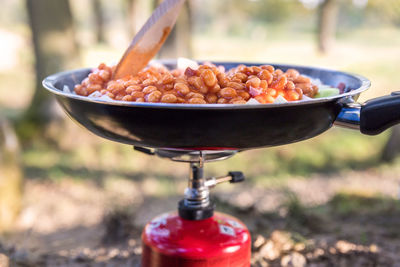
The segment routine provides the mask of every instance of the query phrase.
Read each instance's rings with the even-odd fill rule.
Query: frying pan
[[[63,91],[64,85],[72,89],[89,74],[90,68],[57,73],[46,78],[43,82],[44,87],[53,94],[69,116],[96,135],[118,142],[136,146],[166,149],[193,150],[238,150],[283,145],[311,138],[323,133],[335,124],[340,126],[358,129],[364,134],[375,135],[400,122],[400,92],[395,92],[391,95],[374,99],[362,104],[355,102],[360,94],[370,87],[370,81],[366,78],[356,74],[312,67],[290,65],[270,64],[285,71],[289,68],[295,68],[302,74],[319,79],[325,84],[336,87],[340,82],[346,85],[345,92],[337,96],[278,104],[243,105],[227,104],[204,104],[200,105],[186,104],[142,103],[116,101],[108,101],[70,94]],[[240,64],[251,65],[261,65],[260,63],[226,62],[213,62],[217,65],[222,65],[227,70]],[[159,61],[170,68],[176,67],[176,60]]]

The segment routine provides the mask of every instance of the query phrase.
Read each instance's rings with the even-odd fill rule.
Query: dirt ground
[[[315,176],[309,179],[293,178],[284,185],[264,188],[248,181],[239,185],[228,185],[215,189],[212,194],[219,210],[233,215],[241,219],[248,227],[252,234],[252,266],[400,266],[400,209],[396,199],[399,187],[398,169],[390,169],[378,172],[371,171],[349,172],[328,176]],[[140,232],[146,221],[163,212],[175,209],[180,194],[162,196],[151,193],[151,189],[157,181],[143,182],[120,179],[107,182],[106,186],[100,186],[92,181],[79,181],[64,179],[59,181],[28,180],[25,185],[24,208],[13,232],[2,236],[0,240],[0,266],[140,266]],[[184,188],[184,180],[177,185],[177,192]]]

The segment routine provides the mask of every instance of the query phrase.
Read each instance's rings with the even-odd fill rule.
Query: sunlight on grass
[[[368,214],[381,213],[399,211],[400,209],[400,205],[398,201],[394,199],[374,193],[363,190],[364,191],[346,191],[340,192],[333,197],[329,204],[333,212],[343,216],[366,214],[367,212]]]

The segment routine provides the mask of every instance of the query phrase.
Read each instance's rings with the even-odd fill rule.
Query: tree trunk
[[[318,50],[322,53],[327,53],[332,46],[335,38],[338,10],[338,0],[324,0],[320,5],[318,11]]]
[[[133,40],[134,35],[138,32],[144,23],[146,22],[152,11],[153,3],[153,1],[147,0],[127,0],[127,6],[128,12],[127,14],[129,22],[130,28],[130,36]]]
[[[47,76],[58,71],[70,69],[79,65],[78,56],[78,48],[75,39],[72,16],[70,6],[68,0],[26,0],[28,14],[32,35],[35,59],[36,85],[34,95],[30,105],[23,118],[18,124],[18,133],[25,134],[27,138],[31,137],[40,131],[40,129],[57,116],[57,112],[51,110],[54,102],[54,98],[42,88],[41,82]]]
[[[99,43],[105,43],[106,41],[105,34],[104,21],[103,8],[102,1],[100,0],[93,0],[91,1],[94,17],[94,21],[96,37],[96,41]]]
[[[137,31],[136,32],[137,23],[138,25],[136,14],[135,16],[135,12],[137,9],[137,0],[127,0],[127,13],[126,15],[128,19],[129,31],[129,35],[132,39],[134,35],[135,35]]]
[[[0,118],[0,232],[4,232],[11,229],[14,224],[15,220],[19,213],[21,208],[22,192],[22,174],[19,162],[19,149],[18,140],[11,126],[4,118]]]
[[[382,155],[381,157],[382,161],[390,162],[393,161],[400,152],[400,125],[397,125],[392,128],[392,132],[387,143],[386,144],[383,150]]]
[[[193,55],[192,51],[191,32],[192,23],[191,22],[191,10],[190,6],[189,1],[186,1],[180,12],[180,14],[177,20],[176,24],[164,44],[161,48],[158,54],[160,58],[171,58],[184,57],[191,58]],[[162,1],[155,0],[155,5],[161,3]]]

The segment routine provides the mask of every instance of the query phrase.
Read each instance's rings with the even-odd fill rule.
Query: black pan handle
[[[367,101],[361,108],[360,115],[360,130],[363,134],[372,135],[376,135],[395,125],[400,123],[400,91],[390,93],[392,94]]]

